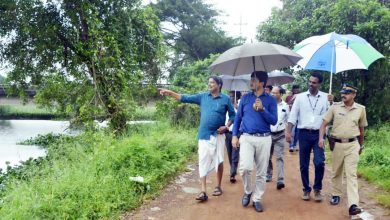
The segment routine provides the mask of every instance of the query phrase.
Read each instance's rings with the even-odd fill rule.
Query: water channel
[[[20,161],[24,161],[30,158],[37,158],[45,155],[46,151],[38,146],[19,145],[16,143],[23,141],[32,137],[35,137],[39,134],[43,135],[48,133],[63,134],[71,134],[75,132],[68,129],[69,125],[68,121],[37,120],[36,120],[0,120],[0,168],[5,170],[8,162],[12,166],[20,164]]]

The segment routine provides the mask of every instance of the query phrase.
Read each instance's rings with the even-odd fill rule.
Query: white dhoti
[[[214,169],[218,172],[218,165],[223,162],[224,158],[225,140],[225,135],[223,134],[218,134],[216,138],[215,136],[210,136],[210,140],[199,140],[198,143],[199,168],[199,172],[200,178],[205,177],[210,172]]]

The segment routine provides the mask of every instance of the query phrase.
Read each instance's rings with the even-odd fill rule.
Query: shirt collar
[[[318,91],[316,96],[314,97],[321,97],[320,92],[321,91]],[[306,95],[311,96],[312,96],[309,90],[307,90]]]
[[[356,102],[354,102],[351,109],[357,108],[357,106]],[[343,101],[341,105],[342,107],[346,107],[345,103]]]
[[[262,95],[260,95],[260,97],[263,96],[269,96],[269,94],[264,91]],[[256,97],[256,96],[253,91],[248,94],[250,94]]]
[[[211,93],[210,91],[208,94],[208,95],[215,99],[217,98],[221,98],[221,93],[220,91],[219,95],[214,97]]]

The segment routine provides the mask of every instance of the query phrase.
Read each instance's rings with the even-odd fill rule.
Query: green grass
[[[37,165],[28,167],[27,172],[22,172],[6,180],[0,212],[0,219],[100,219],[117,218],[122,213],[127,210],[133,209],[140,205],[145,198],[153,196],[160,191],[177,172],[183,169],[186,161],[196,152],[196,129],[187,130],[170,127],[167,122],[150,125],[138,125],[131,128],[128,135],[118,138],[102,131],[93,133],[87,133],[74,138],[57,141],[53,144],[48,146],[48,157]],[[131,182],[128,177],[140,175],[145,178],[145,183]]]
[[[40,108],[36,105],[31,104],[27,105],[0,105],[0,117],[7,119],[45,119],[62,118],[66,118],[66,116],[57,113],[52,110],[47,109],[43,108]],[[146,107],[137,107],[133,115],[132,116],[132,120],[157,120],[156,113],[156,108],[153,106],[148,106]]]
[[[377,198],[380,203],[390,208],[390,142],[390,124],[385,124],[380,127],[368,129],[366,134],[365,149],[362,154],[360,158],[358,170],[359,174],[370,182],[374,184],[379,186],[387,192],[385,194],[377,195]]]
[[[64,117],[58,114],[57,114],[53,111],[43,108],[39,108],[38,106],[34,105],[0,105],[0,117],[10,119],[34,119],[36,118],[45,119]]]
[[[157,119],[156,114],[156,107],[152,106],[147,106],[149,107],[138,107],[135,112],[133,116],[133,120],[155,120]]]

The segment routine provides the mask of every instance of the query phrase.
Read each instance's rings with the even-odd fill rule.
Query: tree
[[[130,103],[126,98],[131,91],[138,88],[141,80],[145,78],[151,80],[155,79],[159,76],[158,65],[163,57],[162,34],[158,29],[159,21],[150,7],[141,8],[139,0],[65,0],[29,1],[5,0],[0,2],[0,37],[5,37],[9,40],[0,43],[0,61],[9,63],[13,70],[8,73],[8,78],[14,88],[21,89],[25,88],[29,85],[36,85],[40,89],[36,100],[44,105],[57,107],[60,111],[72,113],[75,119],[80,121],[91,120],[97,117],[110,120],[110,125],[116,130],[121,130],[125,128]]]
[[[261,40],[281,44],[292,48],[295,44],[312,35],[321,35],[334,31],[341,34],[356,34],[366,39],[369,43],[386,57],[390,55],[390,16],[389,4],[385,1],[371,0],[334,0],[330,1],[326,0],[315,0],[311,1],[301,0],[283,0],[284,5],[282,9],[274,9],[270,18],[265,22],[259,25],[257,38]],[[333,80],[334,88],[340,88],[342,83],[350,82],[359,88],[358,98],[358,102],[363,103],[367,108],[368,117],[370,122],[378,123],[390,120],[390,112],[386,106],[380,103],[386,103],[390,101],[390,77],[389,73],[390,65],[389,59],[385,58],[377,61],[371,65],[368,71],[362,70],[353,70],[335,74]],[[329,83],[329,74],[325,74],[324,90],[327,90]]]
[[[217,22],[216,18],[220,13],[201,0],[159,0],[157,3],[152,5],[158,16],[164,24],[161,29],[164,34],[166,44],[170,46],[174,52],[174,57],[172,63],[172,73],[178,67],[197,60],[203,60],[213,53],[221,53],[240,43],[240,39],[228,37],[224,31],[217,27]]]
[[[209,69],[209,67],[212,63],[219,55],[210,55],[210,57],[203,60],[196,61],[184,66],[178,68],[174,76],[172,84],[175,86],[183,88],[185,92],[190,92],[195,93],[207,89],[207,78],[211,76]]]

